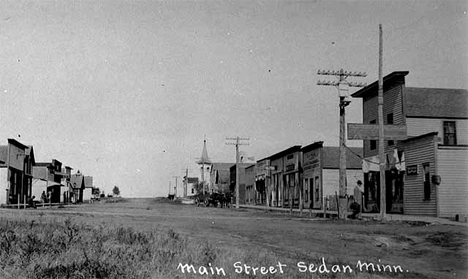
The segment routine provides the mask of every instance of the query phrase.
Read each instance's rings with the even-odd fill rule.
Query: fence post
[[[27,203],[27,197],[28,196],[24,195],[24,209],[26,209]]]
[[[17,194],[18,210],[19,208],[20,210],[20,194]]]
[[[326,218],[326,214],[327,202],[327,197],[323,197],[323,205],[324,211],[323,218]]]

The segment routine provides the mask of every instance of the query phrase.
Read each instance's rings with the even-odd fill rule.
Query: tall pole
[[[382,70],[383,66],[383,47],[382,30],[382,26],[383,25],[379,24],[379,69],[378,92],[378,109],[379,131],[379,147],[380,183],[381,187],[380,200],[380,211],[382,219],[386,218],[385,217],[386,207],[386,197],[385,164],[384,137],[384,131],[383,108],[383,101],[384,103],[383,94],[383,74]]]
[[[239,198],[240,193],[239,188],[239,157],[240,159],[239,152],[239,145],[248,145],[248,143],[243,143],[239,141],[244,140],[249,140],[249,138],[241,138],[237,136],[238,137],[232,138],[226,138],[226,140],[235,140],[235,143],[225,143],[228,145],[235,145],[236,147],[236,187],[235,185],[236,191],[236,209],[239,209],[239,204],[240,196]]]
[[[174,193],[174,197],[177,197],[177,179],[180,177],[178,176],[173,176],[175,179],[175,188],[173,189],[175,189]]]
[[[335,81],[318,81],[317,85],[333,86],[337,87],[339,92],[339,111],[340,115],[339,146],[339,150],[340,154],[339,158],[339,198],[338,211],[340,219],[346,219],[347,211],[347,200],[346,196],[347,192],[346,177],[346,148],[345,131],[346,127],[345,116],[345,107],[350,104],[349,91],[349,87],[363,87],[367,85],[363,83],[350,82],[346,80],[349,76],[360,77],[365,77],[367,73],[357,72],[348,72],[341,69],[338,71],[318,71],[318,75],[333,75],[339,80]]]
[[[184,190],[183,188],[184,194],[183,192],[184,197],[187,197],[187,193],[188,177],[188,173],[189,171],[187,167],[185,170],[186,171],[184,183]]]

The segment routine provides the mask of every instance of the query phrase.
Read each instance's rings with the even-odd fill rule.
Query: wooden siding
[[[443,121],[456,121],[457,145],[468,145],[468,119],[451,119],[429,118],[419,118],[407,117],[407,128],[408,136],[417,136],[428,133],[433,132],[438,132],[439,143],[443,144]]]
[[[415,140],[406,141],[404,145],[405,147],[405,153],[406,167],[414,165],[418,165],[419,171],[417,175],[405,175],[404,182],[404,213],[410,215],[421,215],[436,216],[437,214],[436,201],[436,189],[435,185],[431,183],[430,200],[424,200],[423,164],[429,163],[430,171],[431,176],[436,174],[436,149],[435,151],[436,137],[433,135],[432,135]]]
[[[322,190],[323,196],[335,195],[335,190],[339,195],[339,169],[323,169],[322,172],[323,181],[322,186]],[[346,170],[347,184],[347,194],[350,196],[354,194],[354,189],[357,184],[357,180],[363,181],[363,174],[361,170]]]
[[[402,91],[403,85],[400,84],[384,92],[384,105],[383,109],[384,123],[387,124],[387,114],[393,113],[393,124],[405,124],[405,119],[403,115],[403,102]],[[364,98],[363,103],[363,123],[369,124],[374,119],[378,125],[378,99],[376,94],[372,97],[368,98]],[[364,152],[364,157],[368,157],[378,155],[378,149],[370,150],[370,140],[365,140],[363,144]],[[387,150],[387,141],[385,141],[385,147]]]
[[[303,172],[302,179],[304,203],[304,208],[310,208],[312,202],[312,208],[320,208],[323,199],[322,176],[322,152],[323,148],[321,147],[303,153],[303,159],[302,157],[303,165]],[[318,177],[318,183],[320,183],[319,190],[320,200],[316,202],[311,200],[311,192],[315,194],[314,190],[315,180],[316,177]],[[312,180],[314,184],[312,186],[309,180]],[[307,183],[305,182],[306,178],[309,182]],[[305,198],[307,193],[307,199]],[[312,194],[313,199],[315,199]]]
[[[438,173],[441,177],[441,183],[438,188],[439,217],[447,217],[454,218],[456,214],[468,214],[468,175],[468,148],[452,147],[440,147],[438,150]]]
[[[8,172],[6,167],[4,168],[2,168],[4,167],[0,168],[0,204],[5,204],[7,203],[7,199],[6,195],[7,191],[5,190],[9,189],[8,185],[7,174]]]

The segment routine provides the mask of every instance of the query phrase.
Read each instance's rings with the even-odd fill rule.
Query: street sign
[[[347,131],[349,140],[379,140],[379,125],[375,124],[368,124],[348,123]],[[387,140],[403,140],[407,138],[407,125],[384,125],[384,138]]]

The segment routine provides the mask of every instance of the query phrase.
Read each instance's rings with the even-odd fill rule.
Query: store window
[[[443,142],[444,145],[455,145],[457,144],[456,131],[456,122],[454,121],[444,121],[443,124],[444,141]]]
[[[430,200],[431,196],[431,190],[430,171],[430,166],[427,162],[426,164],[423,164],[423,169],[424,193],[424,200]]]

